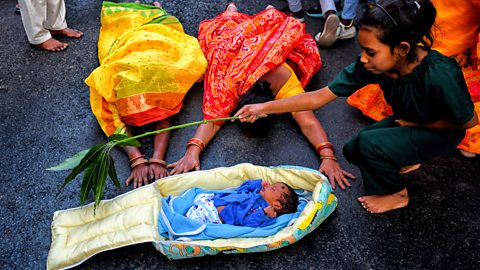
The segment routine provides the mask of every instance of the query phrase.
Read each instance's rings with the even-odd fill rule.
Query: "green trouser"
[[[408,126],[398,126],[395,122],[395,118],[390,116],[370,126],[364,128],[347,141],[343,149],[343,153],[345,157],[349,162],[358,166],[361,172],[364,183],[366,193],[370,195],[383,195],[395,193],[404,189],[405,185],[399,173],[400,167],[422,163],[436,156],[442,155],[454,150],[465,136],[465,130],[449,130],[435,131],[430,129]]]

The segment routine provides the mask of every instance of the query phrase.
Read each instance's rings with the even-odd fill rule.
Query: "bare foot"
[[[232,2],[228,4],[225,10],[228,11],[233,12],[237,12],[238,10],[236,4],[233,2]]]
[[[75,29],[65,28],[66,29],[58,30],[49,30],[52,35],[52,36],[59,35],[65,36],[73,38],[79,38],[83,36],[83,32],[80,31]]]
[[[407,206],[409,202],[409,198],[408,193],[406,187],[404,189],[396,193],[388,195],[377,195],[363,196],[356,199],[361,203],[361,204],[364,209],[371,213],[382,213]]]
[[[421,164],[416,164],[414,165],[404,166],[400,168],[399,173],[401,174],[405,174],[418,169],[420,168]]]
[[[477,154],[475,153],[460,149],[461,154],[466,157],[471,158],[475,157]]]
[[[65,50],[68,46],[68,44],[66,43],[64,43],[52,38],[51,38],[46,41],[40,44],[32,44],[32,46],[39,48],[43,50],[55,52],[57,51],[61,51]]]
[[[159,8],[162,8],[161,4],[157,1],[155,1],[152,3],[155,7]]]
[[[265,8],[266,10],[271,9],[275,9],[275,7],[271,5],[269,5]]]

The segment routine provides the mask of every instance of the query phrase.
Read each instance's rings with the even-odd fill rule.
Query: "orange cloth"
[[[295,72],[304,87],[310,79],[322,66],[318,49],[314,40],[305,30],[305,25],[275,9],[269,9],[252,16],[237,12],[225,11],[215,18],[201,22],[198,37],[199,42],[208,62],[208,69],[205,76],[204,87],[203,114],[205,119],[212,119],[220,117],[228,117],[236,107],[239,99],[261,77],[282,63],[287,62]]]
[[[475,110],[480,116],[480,63],[478,60],[478,55],[480,51],[480,1],[476,0],[450,1],[448,0],[432,0],[433,3],[437,10],[437,17],[435,23],[438,28],[433,28],[435,41],[432,48],[442,53],[455,58],[461,67],[470,93],[475,104]],[[387,116],[392,114],[392,110],[383,97],[383,93],[378,85],[369,85],[362,88],[356,92],[347,99],[348,104],[359,109],[366,115],[378,121]],[[480,154],[480,124],[468,130],[464,139],[458,147],[460,149],[475,153]]]

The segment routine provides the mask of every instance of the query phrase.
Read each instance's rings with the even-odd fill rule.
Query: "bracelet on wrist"
[[[157,163],[162,165],[166,167],[167,166],[167,162],[163,160],[154,158],[150,158],[149,161],[149,163]]]
[[[334,156],[320,156],[320,159],[324,160],[322,159],[328,159],[332,160],[337,161],[337,158]]]
[[[187,142],[186,147],[187,148],[191,145],[193,145],[199,148],[200,148],[201,153],[204,150],[205,146],[205,145],[201,139],[196,138],[192,138]]]
[[[320,155],[322,154],[320,152],[324,149],[328,148],[332,150],[334,154],[335,152],[334,145],[329,142],[323,142],[321,143],[316,146],[316,150],[319,155]]]
[[[141,164],[144,164],[149,162],[144,158],[142,157],[137,159],[130,165],[131,169],[132,169],[137,166]]]

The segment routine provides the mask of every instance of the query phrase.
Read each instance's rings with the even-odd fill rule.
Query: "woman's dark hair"
[[[363,16],[361,22],[361,26],[367,26],[375,28],[380,31],[379,40],[390,46],[392,52],[399,43],[405,41],[410,44],[410,50],[407,55],[407,59],[411,61],[416,57],[413,48],[418,44],[422,44],[425,48],[430,49],[433,44],[433,38],[431,30],[435,20],[436,14],[436,10],[432,3],[428,0],[382,0],[375,4],[369,5]]]
[[[298,196],[294,190],[288,185],[286,185],[288,189],[288,191],[281,196],[280,201],[282,208],[277,214],[279,215],[287,213],[294,213],[297,211],[298,203]]]
[[[251,104],[262,103],[270,101],[274,99],[272,91],[270,88],[270,83],[264,80],[260,80],[255,82],[253,86],[241,97],[237,106],[235,112],[242,108],[244,105]],[[246,132],[251,135],[260,136],[265,136],[270,128],[272,120],[270,116],[266,118],[261,118],[257,119],[254,123],[248,123],[238,122],[241,128]]]

